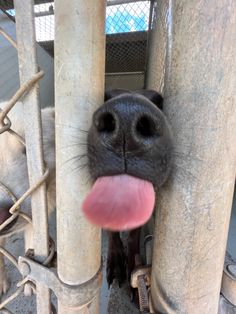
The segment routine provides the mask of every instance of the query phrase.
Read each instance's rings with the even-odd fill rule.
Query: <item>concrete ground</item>
[[[110,290],[108,290],[104,274],[103,279],[101,294],[101,314],[135,314],[139,313],[138,309],[130,301],[127,286],[123,286],[121,290],[115,282]],[[12,313],[17,314],[36,314],[35,300],[35,296],[29,297],[25,297],[22,295],[10,303],[7,307]],[[236,193],[235,193],[229,233],[228,245],[227,245],[229,253],[236,259]],[[23,254],[23,239],[22,234],[13,235],[8,241],[7,248],[14,256],[18,256]],[[20,281],[21,277],[17,270],[11,263],[7,261],[7,269],[8,275],[11,280],[11,286],[7,296],[11,295],[15,291],[17,282]],[[104,260],[107,252],[107,240],[105,235],[103,233],[103,252]],[[55,237],[55,232],[54,223],[51,223],[50,233]],[[56,303],[55,297],[53,299],[54,303]],[[55,217],[51,220],[55,222]],[[103,271],[105,274],[105,264]],[[4,312],[0,310],[0,313],[4,313]]]

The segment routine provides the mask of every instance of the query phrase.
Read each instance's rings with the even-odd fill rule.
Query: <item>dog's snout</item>
[[[135,153],[141,150],[145,150],[151,146],[152,144],[160,134],[159,126],[154,115],[147,111],[147,106],[142,106],[140,103],[136,108],[122,103],[115,103],[115,105],[102,107],[97,111],[94,117],[94,123],[100,142],[106,146],[108,145],[114,149],[115,151],[127,153]]]
[[[160,95],[155,92],[150,92],[146,91],[145,96],[141,93],[121,91],[123,92],[114,95],[107,93],[106,101],[94,113],[91,127],[88,134],[88,144],[87,148],[88,156],[88,165],[91,175],[94,180],[100,177],[127,174],[151,182],[156,186],[161,186],[166,179],[171,167],[171,161],[172,139],[170,128],[166,119],[161,109],[162,99]],[[159,97],[147,97],[151,95]]]

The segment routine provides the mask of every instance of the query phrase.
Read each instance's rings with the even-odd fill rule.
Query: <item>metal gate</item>
[[[157,89],[164,94],[166,114],[171,122],[175,138],[175,154],[173,177],[160,193],[155,233],[154,254],[152,265],[151,297],[155,313],[197,313],[212,314],[218,312],[219,298],[235,175],[236,147],[234,143],[235,136],[232,130],[236,124],[235,99],[236,76],[234,71],[236,43],[236,3],[229,0],[225,0],[216,6],[214,1],[159,1],[155,2],[159,27],[153,29],[153,39],[150,43],[150,56],[148,66],[147,87]],[[75,170],[67,161],[85,154],[83,145],[75,146],[71,139],[76,134],[88,129],[93,111],[103,101],[104,78],[105,40],[104,35],[105,1],[55,0],[55,96],[57,215],[57,274],[47,267],[54,253],[54,245],[49,240],[45,181],[48,175],[48,170],[43,157],[40,109],[38,102],[38,81],[44,74],[38,68],[36,59],[33,0],[15,0],[17,31],[17,45],[6,33],[0,31],[18,50],[21,87],[0,113],[0,133],[8,132],[27,147],[30,189],[18,200],[5,186],[1,186],[9,195],[14,203],[10,211],[12,215],[0,228],[3,228],[18,216],[32,226],[34,242],[34,258],[20,257],[18,261],[4,249],[0,250],[20,271],[23,277],[19,284],[16,292],[0,304],[0,311],[8,313],[7,304],[23,292],[26,286],[36,291],[38,313],[51,313],[50,288],[58,298],[58,313],[99,313],[99,289],[101,282],[101,238],[99,229],[87,223],[80,211],[80,204],[89,186],[86,182],[86,173],[82,162],[80,171]],[[23,97],[25,125],[25,141],[11,129],[11,122],[7,115],[17,101]],[[30,194],[32,201],[32,219],[20,212],[20,205]],[[79,140],[84,141],[84,134]]]

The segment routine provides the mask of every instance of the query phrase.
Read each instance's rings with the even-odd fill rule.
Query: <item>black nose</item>
[[[99,136],[99,139],[104,145],[112,147],[115,151],[121,152],[134,153],[141,150],[145,150],[154,144],[154,141],[161,135],[159,122],[158,121],[155,110],[159,110],[156,108],[150,108],[145,104],[140,103],[138,104],[127,104],[118,102],[106,105],[97,110],[94,116],[94,125]]]

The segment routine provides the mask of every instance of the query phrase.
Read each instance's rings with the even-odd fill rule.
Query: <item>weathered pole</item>
[[[154,65],[165,73],[164,86],[164,110],[172,126],[174,139],[174,166],[171,179],[157,196],[158,202],[155,231],[154,252],[152,267],[151,299],[156,313],[168,313],[217,314],[229,222],[235,178],[236,162],[236,96],[235,92],[236,82],[236,2],[231,0],[213,1],[188,0],[170,1],[159,0],[157,4],[157,11],[161,20],[157,22],[164,26],[167,35],[164,71],[161,62]],[[162,56],[162,43],[155,53]],[[160,38],[156,37],[157,44]],[[154,75],[151,80],[156,80]]]
[[[105,13],[105,1],[81,0],[73,0],[69,1],[55,0],[55,98],[56,120],[56,156],[57,210],[58,267],[59,278],[65,283],[74,286],[88,282],[99,271],[101,262],[101,241],[100,230],[86,221],[81,211],[81,204],[88,190],[88,176],[86,172],[86,133],[89,127],[93,111],[102,103],[104,92],[104,75],[105,41],[104,29]],[[80,308],[70,308],[59,301],[58,314],[88,313],[87,306]],[[98,298],[96,297],[96,302],[90,306],[89,313],[99,313]]]

